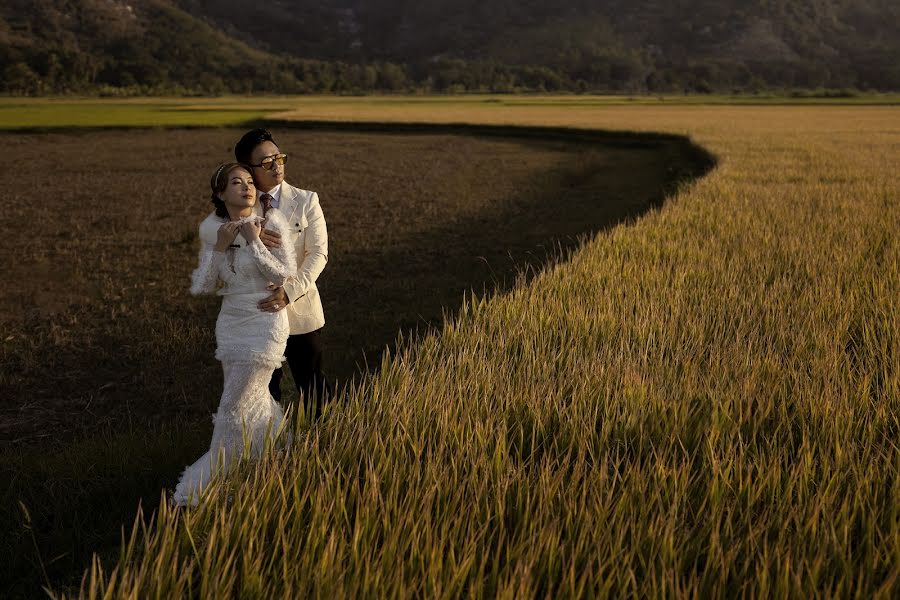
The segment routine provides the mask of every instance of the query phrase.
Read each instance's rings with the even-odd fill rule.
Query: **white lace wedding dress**
[[[240,235],[236,241],[241,247],[217,253],[208,241],[202,241],[199,264],[192,276],[191,294],[219,293],[223,298],[215,330],[217,344],[216,357],[223,364],[224,386],[218,410],[213,418],[214,426],[210,450],[184,471],[175,489],[172,499],[174,505],[196,504],[212,475],[226,470],[233,459],[240,457],[247,443],[252,456],[258,457],[283,422],[282,410],[269,393],[268,386],[273,371],[281,365],[289,330],[287,312],[283,310],[274,313],[260,311],[256,302],[269,296],[268,284],[282,285],[286,279],[296,273],[294,246],[287,238],[290,233],[286,222],[278,211],[270,211],[265,228],[281,232],[284,244],[270,252],[258,239],[248,245]],[[224,286],[217,290],[220,281]]]

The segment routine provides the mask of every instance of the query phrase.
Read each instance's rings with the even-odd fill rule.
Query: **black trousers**
[[[298,395],[289,394],[282,407],[286,410],[290,407],[295,412],[301,409],[311,414],[313,420],[321,414],[324,403],[330,398],[331,390],[322,368],[321,329],[304,334],[289,335],[287,342],[285,356],[297,388]],[[274,371],[269,384],[270,393],[277,402],[282,402],[281,385],[284,370],[280,368]],[[299,404],[295,403],[299,398]]]

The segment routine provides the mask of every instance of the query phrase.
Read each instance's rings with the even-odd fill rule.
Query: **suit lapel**
[[[279,209],[285,217],[288,223],[292,223],[299,209],[298,191],[292,186],[283,181],[281,185],[281,194],[280,207]]]

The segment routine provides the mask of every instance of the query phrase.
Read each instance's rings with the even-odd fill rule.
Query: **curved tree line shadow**
[[[571,162],[535,176],[543,180],[529,187],[539,190],[514,199],[502,198],[477,218],[441,223],[377,252],[333,252],[320,282],[328,325],[324,334],[329,375],[341,382],[378,368],[383,351],[393,352],[398,335],[413,341],[455,316],[467,292],[483,296],[505,292],[518,282],[525,282],[548,266],[562,260],[595,235],[619,224],[629,222],[664,204],[666,198],[681,186],[705,175],[718,164],[715,156],[683,135],[569,128],[492,125],[306,121],[266,121],[255,123],[273,130],[337,131],[416,135],[450,135],[500,139],[564,150],[571,154]],[[361,290],[340,273],[372,273],[370,284]],[[609,162],[610,149],[618,151],[615,160]]]
[[[350,385],[356,376],[379,368],[382,353],[393,349],[399,334],[414,340],[456,315],[466,294],[501,294],[568,256],[601,231],[635,219],[661,205],[677,188],[706,174],[716,166],[716,157],[684,136],[560,128],[445,124],[342,123],[319,121],[266,121],[244,124],[284,130],[385,134],[470,136],[499,139],[561,151],[566,158],[548,172],[536,173],[521,194],[501,196],[474,215],[433,223],[379,248],[362,250],[342,246],[340,239],[332,238],[329,262],[319,282],[328,322],[324,335],[328,374],[338,385]],[[33,596],[50,580],[61,585],[76,585],[92,550],[114,558],[121,526],[135,515],[139,496],[146,514],[152,514],[160,497],[159,482],[173,482],[181,465],[208,441],[204,424],[196,441],[184,435],[168,451],[169,463],[157,467],[167,472],[146,473],[123,469],[115,486],[62,480],[52,485],[63,500],[48,495],[47,504],[55,507],[55,529],[48,535],[33,537],[38,522],[8,533],[8,547],[18,558],[6,566],[3,587],[10,586],[12,595]],[[121,509],[102,515],[84,515],[116,504]],[[45,491],[36,490],[28,496],[33,505],[41,502]],[[110,546],[87,548],[87,540],[106,540]],[[58,554],[67,557],[54,566],[43,562]],[[121,454],[140,457],[140,447],[124,449]],[[370,274],[363,286],[358,284],[358,273]],[[65,486],[76,489],[67,503]]]

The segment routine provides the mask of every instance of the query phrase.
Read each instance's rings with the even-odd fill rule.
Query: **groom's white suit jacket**
[[[327,229],[317,193],[300,189],[282,181],[279,207],[271,210],[279,210],[288,222],[289,232],[282,232],[282,243],[293,243],[296,251],[298,269],[296,274],[285,282],[284,289],[291,302],[286,309],[288,313],[291,335],[308,333],[324,326],[324,313],[316,282],[327,261],[328,249]],[[200,225],[200,241],[216,244],[218,229],[224,221],[212,213]],[[246,243],[240,233],[235,241],[242,246]],[[262,208],[258,201],[253,211],[261,212]]]

